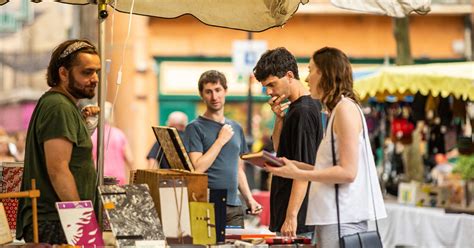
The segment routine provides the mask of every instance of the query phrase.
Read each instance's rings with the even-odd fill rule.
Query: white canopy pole
[[[101,61],[100,81],[98,87],[98,104],[101,110],[100,112],[98,125],[97,129],[98,133],[97,138],[97,167],[98,185],[103,185],[104,161],[104,135],[105,117],[105,113],[104,109],[107,89],[107,83],[105,51],[105,33],[106,27],[107,9],[106,11],[107,4],[107,0],[101,0],[98,4],[99,28],[99,50]]]
[[[97,131],[97,165],[97,178],[98,176],[97,185],[103,185],[104,177],[104,135],[105,117],[105,113],[104,109],[107,89],[107,75],[105,53],[105,36],[107,12],[107,0],[99,0],[98,3],[99,34],[99,43],[98,45],[101,62],[100,79],[98,87],[98,104],[101,110],[99,116]],[[98,203],[98,209],[97,216],[99,223],[100,227],[103,228],[103,219],[102,215],[103,209],[102,204]]]

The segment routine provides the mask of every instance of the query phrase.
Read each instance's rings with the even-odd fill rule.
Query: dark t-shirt
[[[40,196],[37,203],[38,213],[38,221],[58,221],[59,217],[55,205],[60,200],[55,192],[48,175],[45,158],[44,143],[45,141],[56,138],[65,138],[74,144],[73,145],[69,168],[74,178],[81,201],[82,200],[92,200],[94,203],[96,199],[96,182],[97,178],[92,159],[92,142],[88,131],[78,109],[72,101],[61,93],[53,92],[46,92],[39,100],[32,115],[27,132],[23,179],[21,187],[22,191],[31,189],[31,180],[33,177],[36,181],[36,188],[40,190]],[[17,225],[16,236],[20,240],[23,235],[23,228],[32,222],[32,215],[31,200],[28,198],[21,198],[19,204],[17,218]]]
[[[225,144],[212,164],[207,171],[208,177],[208,185],[210,189],[227,189],[227,205],[240,206],[241,202],[238,196],[238,164],[240,155],[247,152],[247,147],[244,134],[242,129],[238,123],[232,120],[226,118],[224,123],[232,126],[234,134],[230,140]],[[221,129],[224,124],[200,116],[187,126],[185,132],[185,144],[188,152],[195,152],[206,153],[215,142]]]
[[[321,122],[321,105],[319,101],[313,99],[309,96],[303,96],[291,103],[288,111],[285,116],[281,132],[277,156],[299,161],[314,165],[316,157],[317,150],[323,136],[323,132]],[[293,180],[275,176],[273,176],[271,186],[270,209],[271,207],[270,231],[280,231],[286,217],[286,213],[291,193]],[[297,233],[304,233],[314,231],[314,227],[305,225],[308,200],[308,191],[298,214],[297,220],[298,222]]]

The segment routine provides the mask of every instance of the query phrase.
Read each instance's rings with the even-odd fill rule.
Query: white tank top
[[[359,106],[357,106],[364,121],[362,126],[365,130],[365,140],[362,129],[359,137],[358,170],[356,178],[352,183],[342,184],[339,185],[339,203],[341,223],[353,223],[375,219],[374,210],[371,197],[370,184],[368,180],[368,169],[370,169],[371,182],[376,211],[377,219],[385,218],[387,216],[378,180],[373,156],[370,145],[365,119]],[[337,213],[335,197],[335,184],[316,182],[311,182],[306,222],[307,225],[320,225],[337,224]],[[315,169],[323,169],[333,166],[331,144],[331,127],[334,116],[330,116],[325,133],[318,150],[315,165]],[[334,143],[337,164],[339,163],[338,144],[338,136],[334,133]],[[342,98],[341,101],[349,101],[354,104],[356,103],[347,98]]]

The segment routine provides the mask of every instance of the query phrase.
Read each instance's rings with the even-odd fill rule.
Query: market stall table
[[[471,247],[474,243],[474,237],[473,233],[474,227],[474,216],[466,214],[453,214],[445,213],[444,209],[439,208],[416,207],[391,203],[386,203],[388,217],[379,221],[380,234],[385,247],[405,246],[424,247]]]

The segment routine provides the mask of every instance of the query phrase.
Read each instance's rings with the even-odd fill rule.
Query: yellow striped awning
[[[458,62],[454,63],[439,63],[419,65],[399,66],[384,66],[377,69],[372,74],[355,80],[354,87],[362,100],[368,97],[375,97],[387,95],[395,95],[414,94],[418,92],[424,95],[432,94],[434,96],[439,96],[446,97],[452,94],[454,97],[466,100],[474,100],[474,62]]]

